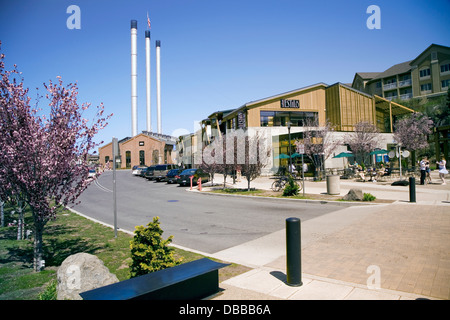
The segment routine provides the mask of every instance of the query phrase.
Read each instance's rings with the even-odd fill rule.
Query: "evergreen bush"
[[[181,263],[181,259],[175,259],[174,254],[174,248],[168,246],[172,242],[173,236],[171,236],[166,240],[162,239],[162,235],[163,231],[160,227],[159,217],[154,217],[152,222],[148,223],[147,227],[141,226],[137,226],[135,232],[134,238],[130,242],[131,253],[132,261],[130,267],[130,276],[134,277],[146,274],[167,268],[175,266]]]
[[[288,178],[288,182],[287,182],[283,191],[283,196],[290,196],[297,195],[299,191],[299,187],[297,183],[295,181],[292,176],[289,176]]]

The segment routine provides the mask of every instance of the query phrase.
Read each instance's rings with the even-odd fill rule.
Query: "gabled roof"
[[[365,92],[363,92],[352,87],[351,85],[339,82],[336,83],[329,86],[327,87],[332,87],[337,85],[348,89],[359,94],[363,95],[367,97],[372,98],[372,95],[369,94]]]
[[[355,76],[358,75],[364,80],[368,80],[372,79],[376,77],[381,73],[379,72],[357,72],[355,75]]]
[[[420,59],[423,55],[428,54],[429,50],[433,47],[434,47],[438,49],[450,49],[450,47],[445,46],[436,44],[432,44],[428,47],[414,59],[409,62],[411,63],[409,64],[414,65],[416,61]]]
[[[257,104],[273,100],[279,99],[285,96],[289,96],[303,91],[314,89],[319,87],[323,87],[324,89],[328,87],[328,85],[322,82],[313,85],[304,87],[279,94],[265,98],[248,102],[243,105],[242,106],[235,109],[226,110],[224,111],[217,111],[211,114],[208,118],[218,113],[223,113],[222,119],[229,115],[235,113],[236,113]]]
[[[304,87],[290,91],[272,96],[265,98],[249,102],[237,109],[239,109],[243,107],[247,107],[252,105],[257,104],[268,101],[278,99],[284,96],[288,96],[294,94],[304,91],[314,89],[318,87],[323,87],[327,89],[328,85],[322,82],[309,86]]]
[[[399,74],[406,73],[411,71],[411,64],[410,66],[411,61],[407,61],[395,65],[380,73],[375,77],[370,81],[381,79]]]

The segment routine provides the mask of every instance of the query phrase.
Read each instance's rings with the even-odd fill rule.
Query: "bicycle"
[[[272,183],[271,188],[273,191],[277,192],[283,189],[285,186],[288,180],[288,178],[284,176],[280,176],[277,180]]]

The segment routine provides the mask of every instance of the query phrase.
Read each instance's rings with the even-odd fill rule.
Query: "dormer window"
[[[427,68],[420,70],[419,73],[420,78],[422,78],[429,77],[431,73],[430,68]]]

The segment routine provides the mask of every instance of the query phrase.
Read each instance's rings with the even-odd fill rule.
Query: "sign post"
[[[302,191],[303,189],[303,197],[305,197],[305,188],[304,171],[304,144],[297,144],[297,153],[301,154],[302,164],[302,182],[303,186]]]
[[[114,233],[116,239],[117,237],[117,208],[116,187],[116,161],[118,153],[118,139],[113,137],[112,142],[113,163],[113,195],[114,225]]]

